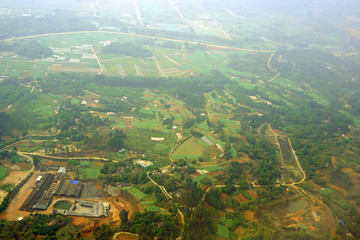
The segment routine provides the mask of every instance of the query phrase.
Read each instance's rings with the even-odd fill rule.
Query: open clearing
[[[191,137],[191,138],[187,140],[177,148],[178,149],[174,152],[173,157],[176,159],[188,157],[186,158],[197,158],[201,156],[202,155],[205,148],[204,146],[203,146],[199,143],[200,139],[193,137]]]
[[[1,185],[10,184],[16,185],[14,184],[16,184],[27,175],[28,175],[29,172],[27,171],[15,171],[11,170],[8,175],[4,180],[0,182]]]

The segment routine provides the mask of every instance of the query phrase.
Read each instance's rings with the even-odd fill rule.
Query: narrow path
[[[12,104],[10,104],[7,108],[2,110],[1,112],[5,112],[6,111],[12,107]]]
[[[93,47],[92,45],[91,47],[92,51],[94,54],[101,70],[96,74],[99,75],[100,75],[104,73],[105,71],[98,57],[94,48]]]
[[[147,176],[154,185],[160,188],[160,189],[163,193],[169,200],[173,200],[172,196],[169,194],[165,188],[165,187],[162,186],[157,183],[150,177],[149,172],[147,172]],[[183,225],[183,227],[185,223],[183,214],[179,208],[178,207],[176,203],[174,202],[177,208],[177,210],[181,218],[181,220]]]
[[[96,97],[104,99],[108,101],[113,101],[111,99],[107,98],[104,97],[100,95],[95,93],[88,90],[83,89],[83,91],[87,93]]]
[[[276,141],[276,143],[278,147],[280,153],[280,157],[282,164],[282,165],[286,165],[285,164],[282,151],[280,144],[278,140],[278,137],[279,135],[275,133],[272,129],[270,123],[268,126],[270,131],[272,132]]]
[[[270,131],[271,131],[275,138],[276,142],[279,147],[279,149],[281,157],[282,162],[284,165],[284,160],[280,143],[279,144],[278,137],[281,136],[287,138],[290,148],[298,166],[303,176],[303,177],[300,181],[288,184],[289,185],[296,184],[300,184],[304,182],[306,178],[306,174],[304,170],[302,168],[299,162],[295,152],[291,144],[289,137],[280,135],[274,132],[270,124],[268,126]]]
[[[162,68],[155,55],[152,57],[155,62],[157,65],[159,73],[164,77],[166,77],[166,76]]]
[[[229,35],[223,28],[217,20],[216,18],[215,18],[206,11],[203,7],[202,5],[201,8],[206,15],[214,21],[217,26],[223,33],[225,37],[225,39],[232,40],[232,39]]]
[[[133,0],[134,7],[136,11],[136,13],[138,20],[140,26],[143,27],[144,27],[144,22],[142,18],[140,9],[138,5],[137,0]]]
[[[175,3],[170,0],[168,0],[169,3],[178,15],[184,22],[185,20],[185,19],[181,12],[179,10],[176,6]]]
[[[280,76],[280,72],[279,72],[270,65],[272,64],[270,64],[272,59],[275,54],[276,53],[272,53],[269,59],[268,58],[267,67],[273,72],[277,72],[276,76],[266,82],[270,82],[276,79]]]
[[[122,75],[120,76],[124,78],[125,76],[126,78],[126,74],[124,69],[122,65],[120,64],[116,65],[117,68],[120,75]]]
[[[134,65],[134,68],[137,76],[143,76],[142,72],[139,66],[138,65]]]
[[[169,55],[165,55],[163,56],[171,62],[178,66],[181,66],[181,64],[180,64],[173,59],[168,56]]]
[[[304,170],[302,168],[299,162],[295,152],[291,144],[291,143],[290,139],[286,136],[283,136],[287,138],[291,149],[296,161],[299,168],[303,175],[303,177],[300,181],[292,183],[287,184],[283,184],[283,185],[292,187],[301,194],[301,193],[313,199],[317,202],[329,209],[329,207],[319,199],[306,191],[303,188],[296,186],[304,182],[306,178],[306,174]],[[269,123],[269,128],[276,138],[279,136],[282,136],[274,132]],[[281,147],[279,144],[279,148],[281,152]],[[259,186],[261,185],[256,185]]]
[[[28,174],[21,179],[16,185],[17,185],[25,179],[30,173],[34,172],[35,168],[33,161],[33,158],[30,156],[29,156],[22,152],[17,152],[18,155],[23,157],[29,159],[31,163],[31,168]]]
[[[124,57],[118,57],[110,59],[104,60],[102,60],[103,64],[105,62],[110,62],[115,60],[126,59],[131,58],[127,56]]]

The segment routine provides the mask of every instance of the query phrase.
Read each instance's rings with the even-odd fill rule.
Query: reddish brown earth
[[[248,210],[246,210],[244,214],[245,220],[250,221],[254,219],[255,212]]]
[[[247,202],[248,201],[247,198],[246,198],[240,193],[231,198],[239,202]]]

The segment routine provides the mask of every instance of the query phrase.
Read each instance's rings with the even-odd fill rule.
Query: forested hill
[[[43,45],[37,41],[33,40],[22,40],[24,41],[20,41],[8,44],[6,43],[0,43],[0,51],[4,51],[13,52],[17,54],[17,55],[24,56],[32,58],[44,58],[49,57],[53,55],[53,53],[52,49],[48,47]]]
[[[2,19],[0,21],[0,39],[5,39],[13,37],[25,36],[32,35],[50,33],[66,32],[81,31],[85,31],[96,30],[96,26],[94,24],[83,18],[75,17],[70,14],[59,14],[57,15],[49,15],[37,18],[29,16],[13,17],[14,18]]]

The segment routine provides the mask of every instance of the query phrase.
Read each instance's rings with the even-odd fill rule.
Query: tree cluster
[[[23,40],[13,43],[5,44],[1,44],[0,47],[0,51],[4,51],[13,52],[17,54],[17,55],[24,56],[31,58],[45,58],[49,57],[53,55],[53,51],[49,47],[45,46],[37,41],[35,40]]]

